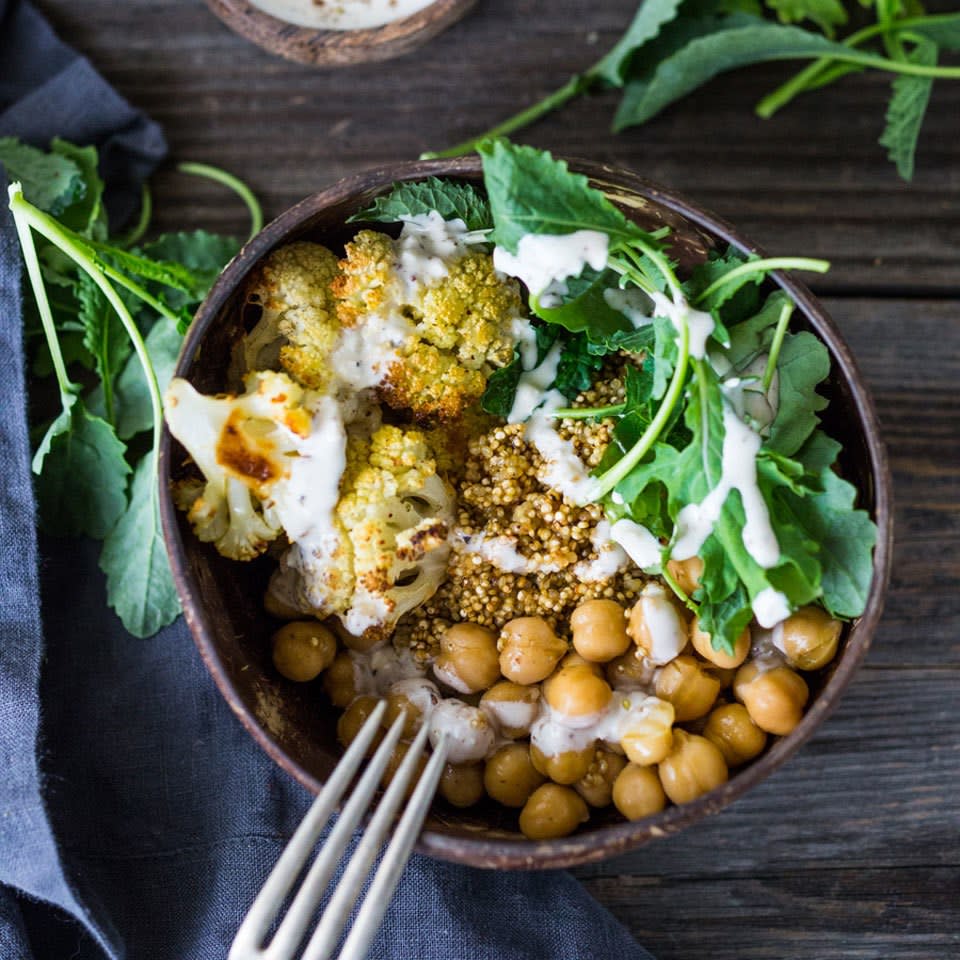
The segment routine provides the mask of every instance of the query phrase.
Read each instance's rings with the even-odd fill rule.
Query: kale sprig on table
[[[800,94],[812,92],[865,69],[887,72],[893,81],[880,141],[903,180],[913,177],[917,144],[934,79],[960,79],[960,67],[939,64],[943,51],[960,52],[960,13],[926,15],[918,0],[863,0],[845,5],[839,0],[642,0],[629,27],[606,55],[551,94],[488,131],[448,149],[423,155],[429,157],[453,156],[474,151],[485,138],[514,133],[580,95],[606,89],[621,89],[622,97],[612,123],[614,132],[646,123],[671,104],[725,72],[757,63],[784,60],[811,61],[805,68],[759,101],[755,113],[767,119]],[[872,14],[871,23],[838,36],[852,21],[861,20]]]
[[[0,160],[10,182],[10,203],[34,297],[25,304],[32,410],[44,411],[33,425],[37,444],[33,464],[40,527],[54,536],[87,536],[104,542],[99,563],[106,576],[108,600],[132,635],[148,637],[178,616],[179,606],[159,525],[157,456],[162,417],[161,391],[172,374],[183,335],[195,309],[225,264],[239,250],[240,241],[201,230],[163,234],[143,243],[151,213],[150,193],[145,187],[140,221],[128,235],[110,236],[96,149],[55,139],[46,152],[11,138],[0,139]],[[255,231],[262,221],[258,205],[246,186],[220,170],[199,164],[181,164],[181,170],[223,182],[237,191],[249,206]]]

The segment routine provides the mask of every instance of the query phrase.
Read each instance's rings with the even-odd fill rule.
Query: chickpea
[[[719,705],[710,713],[702,734],[720,749],[728,766],[733,767],[744,763],[758,756],[766,746],[767,734],[754,723],[745,707],[739,703]]]
[[[505,680],[496,684],[484,693],[480,701],[480,709],[494,720],[502,736],[512,739],[528,736],[532,724],[539,714],[541,693],[540,688],[536,686],[524,686]]]
[[[606,680],[596,675],[589,665],[572,664],[557,671],[543,683],[543,697],[552,710],[572,720],[583,721],[605,710],[610,702],[612,691]]]
[[[355,666],[353,660],[346,651],[340,651],[324,674],[323,679],[324,688],[333,705],[340,708],[346,708],[357,695]]]
[[[732,655],[723,649],[714,648],[711,635],[700,628],[699,617],[695,617],[691,623],[689,636],[694,649],[705,659],[723,669],[736,668],[742,664],[750,651],[751,643],[751,637],[749,629],[745,628],[735,641]]]
[[[467,704],[458,699],[445,699],[435,706],[430,717],[429,737],[432,745],[436,749],[441,737],[446,737],[448,747],[447,758],[450,763],[459,764],[482,761],[495,743],[495,732],[487,716],[476,707]]]
[[[688,642],[688,628],[682,613],[671,594],[659,583],[651,582],[646,585],[630,612],[627,630],[641,654],[658,666],[668,663],[681,652]]]
[[[590,806],[601,808],[609,806],[612,800],[613,785],[622,770],[627,764],[627,759],[603,746],[598,746],[589,769],[583,777],[574,784],[574,788],[580,796],[584,798]]]
[[[411,739],[415,736],[422,724],[423,717],[420,708],[412,703],[405,693],[391,693],[387,698],[387,706],[383,721],[383,728],[389,729],[403,710],[405,719],[401,735],[402,738]]]
[[[589,769],[595,748],[592,743],[590,746],[577,751],[567,751],[554,755],[546,755],[537,747],[531,744],[530,749],[531,758],[535,768],[555,783],[566,785],[574,783],[583,777]]]
[[[656,764],[668,755],[673,745],[673,726],[676,711],[670,702],[654,697],[638,697],[622,705],[627,712],[620,723],[620,743],[629,760],[633,763],[642,766]]]
[[[646,659],[638,649],[634,648],[606,665],[605,674],[609,684],[615,689],[622,690],[646,690],[651,688],[654,680],[656,666]]]
[[[500,677],[499,657],[495,632],[473,623],[459,623],[448,629],[441,639],[441,652],[433,665],[434,673],[441,682],[462,694],[479,692],[493,685]]]
[[[542,840],[566,836],[573,832],[580,823],[586,822],[589,818],[589,812],[585,802],[572,788],[550,783],[538,787],[528,800],[520,814],[519,821],[520,830],[530,840]]]
[[[316,620],[290,622],[278,629],[272,636],[272,655],[274,666],[285,677],[293,681],[304,682],[312,680],[331,665],[337,653],[336,640],[330,631]]]
[[[613,600],[597,599],[580,604],[572,613],[570,623],[574,648],[584,659],[595,662],[607,662],[623,654],[631,644],[626,632],[626,614],[623,608]]]
[[[657,677],[655,687],[657,696],[670,702],[674,708],[677,722],[691,721],[707,714],[716,700],[720,690],[720,681],[709,672],[702,663],[691,656],[683,655],[676,658],[661,669]]]
[[[533,765],[529,749],[526,744],[514,743],[501,747],[489,758],[484,769],[483,782],[487,793],[491,798],[507,807],[520,808],[525,804],[532,793],[544,782],[545,778]]]
[[[568,650],[567,644],[557,636],[547,622],[539,617],[522,617],[510,621],[503,627],[498,645],[500,653],[499,662],[501,673],[508,679],[521,684],[530,684],[540,682],[552,673],[557,663]]]
[[[574,666],[586,668],[596,676],[602,678],[605,676],[604,665],[599,663],[588,660],[575,651],[571,651],[564,656],[559,662],[555,670],[555,672],[567,667]]]
[[[447,763],[440,778],[439,785],[439,793],[452,805],[459,808],[464,808],[472,806],[481,800],[484,794],[483,765],[478,763],[461,765]]]
[[[659,765],[658,770],[660,781],[665,793],[673,803],[680,804],[690,802],[728,780],[728,769],[722,753],[716,745],[704,737],[678,729],[674,735],[674,749]]]
[[[836,653],[842,628],[841,622],[832,618],[821,608],[814,606],[807,606],[798,610],[782,623],[782,632],[777,645],[784,653],[789,663],[793,668],[808,671],[820,669],[832,661]]]
[[[411,746],[408,741],[399,741],[396,746],[384,772],[381,778],[381,784],[386,789],[396,775]],[[408,798],[411,794],[422,776],[427,763],[427,756],[421,753],[416,762],[414,772],[405,792]]]
[[[338,741],[346,748],[355,740],[363,726],[380,701],[375,696],[363,695],[355,698],[338,719],[337,728]],[[368,752],[372,753],[383,739],[383,730],[378,730],[373,739]]]
[[[765,671],[754,661],[750,661],[739,669],[734,682],[734,694],[744,705],[754,723],[764,731],[777,735],[785,735],[792,731],[800,721],[809,695],[807,684],[800,675],[789,667],[781,665]]]
[[[658,776],[653,767],[641,766],[630,762],[622,770],[614,783],[612,790],[613,802],[619,812],[629,820],[638,820],[661,811],[666,805],[666,797]]]
[[[721,686],[721,690],[725,690],[732,686],[738,668],[723,668],[715,666],[711,666],[706,668],[709,674],[717,679]]]
[[[667,564],[667,569],[670,575],[687,595],[691,596],[701,585],[701,578],[703,571],[703,562],[697,555],[681,561],[671,559]]]

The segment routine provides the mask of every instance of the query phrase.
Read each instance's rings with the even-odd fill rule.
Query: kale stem
[[[679,314],[681,319],[678,348],[678,360],[667,392],[656,415],[635,445],[610,469],[595,480],[590,499],[596,501],[608,493],[620,483],[650,450],[659,437],[682,394],[690,361],[690,334],[689,325],[683,312]]]
[[[143,237],[147,230],[152,218],[152,194],[146,180],[141,187],[141,207],[137,223],[132,227],[130,231],[115,241],[117,246],[125,248],[131,247]]]
[[[22,193],[14,194],[11,190],[11,208],[17,221],[18,213],[27,224],[50,241],[84,270],[97,285],[120,319],[130,339],[141,365],[147,385],[153,414],[153,445],[154,469],[156,467],[162,428],[162,401],[157,378],[142,336],[133,319],[116,290],[106,277],[97,260],[52,217],[35,207],[23,198]]]
[[[165,304],[121,271],[99,259],[95,260],[105,274],[133,294],[160,314],[175,323],[179,323],[180,317]]]
[[[429,151],[421,154],[419,159],[435,159],[458,156],[475,152],[479,144],[485,140],[507,135],[518,129],[528,126],[547,114],[557,109],[573,98],[588,91],[595,81],[584,74],[576,74],[562,86],[544,98],[490,129],[486,132],[440,151]]]
[[[586,408],[569,407],[565,408],[557,408],[550,412],[550,416],[560,419],[571,419],[576,420],[580,419],[599,418],[618,415],[626,410],[626,403],[621,403],[602,407]]]
[[[35,246],[32,235],[28,209],[34,209],[23,196],[21,183],[15,181],[8,188],[9,205],[17,232],[32,289],[36,302],[59,388],[64,411],[69,409],[78,390],[78,386],[71,381],[64,361]]]
[[[781,309],[768,355],[768,360],[762,380],[762,390],[765,394],[770,388],[776,369],[778,359],[793,310],[795,305],[792,301],[787,301]]]
[[[831,263],[822,259],[782,257],[752,260],[740,265],[720,277],[699,294],[694,303],[699,303],[733,280],[749,274],[783,269],[806,270],[821,273],[828,272]]]
[[[187,174],[208,178],[225,186],[234,191],[243,201],[248,209],[251,221],[250,234],[251,238],[261,231],[264,224],[264,220],[261,206],[250,188],[238,178],[220,168],[196,162],[182,162],[177,165],[177,170]]]
[[[755,108],[756,114],[763,118],[769,118],[796,96],[805,91],[822,71],[840,58],[834,55],[819,58],[785,83],[762,99]],[[908,30],[919,25],[935,26],[939,23],[952,22],[958,18],[955,13],[901,19],[895,22],[895,28],[897,32]],[[841,42],[844,46],[855,47],[885,31],[881,24],[872,24],[852,34]],[[874,63],[866,65],[878,65]]]
[[[684,301],[685,297],[680,282],[663,253],[641,237],[632,237],[626,244],[621,244],[615,249],[633,259],[633,248],[639,248],[654,264],[660,271],[667,283],[675,300]]]

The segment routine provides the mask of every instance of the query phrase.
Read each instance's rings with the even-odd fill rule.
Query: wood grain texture
[[[781,63],[733,74],[671,108],[645,127],[613,137],[608,129],[617,97],[608,93],[574,104],[526,132],[524,140],[570,155],[617,163],[677,188],[728,219],[771,252],[826,256],[835,268],[814,283],[852,346],[878,405],[894,474],[897,542],[887,610],[864,669],[816,737],[780,771],[719,815],[678,836],[580,872],[587,885],[662,960],[822,960],[944,960],[960,956],[960,449],[960,178],[960,83],[936,86],[922,136],[915,182],[901,184],[877,143],[890,82],[876,74],[848,78],[835,88],[797,101],[769,122],[753,118],[752,104],[792,71]],[[372,164],[414,157],[484,129],[555,88],[598,57],[630,19],[636,0],[487,0],[421,51],[380,66],[321,72],[275,59],[232,34],[196,0],[38,1],[54,22],[126,96],[164,123],[175,158],[215,162],[250,180],[273,216],[306,194]],[[157,225],[245,231],[244,211],[219,188],[168,171],[156,178]]]

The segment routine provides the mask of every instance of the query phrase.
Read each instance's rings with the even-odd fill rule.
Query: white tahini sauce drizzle
[[[519,241],[516,254],[512,254],[504,248],[496,247],[493,254],[494,266],[502,272],[518,278],[526,285],[532,296],[538,297],[542,307],[558,306],[560,295],[566,292],[564,281],[580,274],[586,265],[596,270],[603,270],[607,264],[609,240],[604,232],[590,230],[580,230],[562,235],[540,234],[525,234]]]
[[[622,518],[614,523],[610,528],[611,539],[620,545],[636,566],[648,572],[654,572],[660,568],[662,546],[655,536],[645,527],[627,518]]]
[[[715,326],[713,318],[709,313],[694,309],[683,299],[674,300],[657,291],[650,294],[654,304],[654,315],[668,318],[679,333],[685,322],[689,332],[689,353],[695,359],[703,359],[706,354],[706,344]]]
[[[591,534],[591,542],[598,556],[591,561],[582,561],[574,567],[574,574],[582,582],[597,582],[609,579],[617,574],[628,565],[629,557],[613,534],[610,522],[605,519],[599,521]]]
[[[453,538],[453,548],[463,553],[476,554],[502,572],[521,575],[552,573],[560,569],[559,565],[547,563],[539,563],[528,558],[519,553],[516,543],[512,538],[505,536],[487,536],[483,534],[465,534],[459,531]]]
[[[531,702],[520,700],[500,700],[482,699],[479,707],[493,722],[501,730],[508,730],[515,735],[526,735],[540,712],[540,703],[538,698]]]
[[[437,748],[441,735],[445,735],[448,746],[447,762],[456,764],[479,761],[487,756],[495,744],[495,730],[484,712],[457,699],[445,699],[435,706],[430,718],[429,737],[432,747]]]
[[[321,4],[313,0],[251,0],[254,6],[269,14],[294,25],[313,28],[345,31],[378,27],[390,22],[408,17],[430,5],[435,0],[327,0]]]
[[[698,504],[688,504],[680,510],[676,523],[676,538],[671,554],[674,559],[683,560],[696,555],[711,532],[731,491],[735,489],[740,493],[746,519],[743,530],[743,543],[746,550],[761,567],[770,568],[779,561],[780,548],[770,520],[769,512],[757,482],[756,457],[761,445],[761,437],[740,419],[727,401],[723,408],[724,437],[722,455],[722,473],[718,485]]]
[[[688,640],[688,630],[666,588],[659,583],[651,582],[644,587],[638,600],[642,607],[643,618],[650,636],[651,647],[646,658],[653,664],[661,666],[675,659],[685,647]]]
[[[757,594],[752,603],[752,609],[759,626],[766,628],[773,628],[789,617],[791,613],[791,607],[786,596],[771,586]]]
[[[594,495],[595,483],[586,466],[577,455],[571,441],[562,438],[557,432],[549,415],[554,410],[565,405],[566,399],[555,389],[544,395],[544,402],[531,416],[525,425],[524,438],[535,447],[544,461],[544,465],[538,472],[538,481],[559,491],[572,503],[581,504],[590,502]]]
[[[622,289],[614,287],[605,289],[603,293],[605,301],[612,309],[624,314],[636,329],[649,325],[653,319],[651,315],[652,300],[645,292],[637,288]]]
[[[543,361],[532,369],[524,371],[519,378],[513,404],[507,419],[508,424],[518,423],[527,420],[539,404],[544,401],[546,391],[555,380],[564,345],[558,342],[548,352]]]
[[[447,222],[436,210],[427,213],[404,217],[402,230],[398,241],[399,263],[400,272],[409,292],[416,292],[419,287],[436,283],[449,275],[449,267],[467,252],[469,243],[478,237],[468,231],[465,223],[458,218]]]

